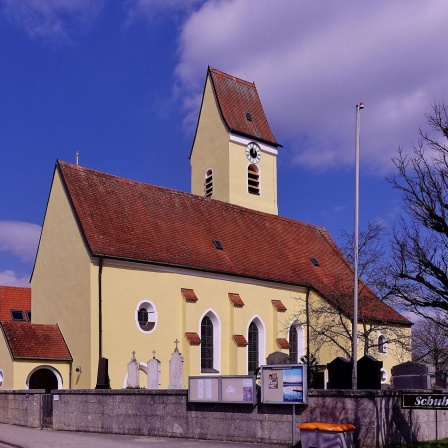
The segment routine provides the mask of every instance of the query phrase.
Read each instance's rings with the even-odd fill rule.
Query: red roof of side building
[[[178,191],[154,186],[125,179],[64,162],[58,161],[57,165],[76,218],[92,256],[129,260],[192,269],[301,286],[310,286],[331,301],[331,293],[336,288],[350,290],[349,280],[345,286],[343,279],[353,278],[353,270],[325,229],[305,223]],[[411,325],[409,321],[371,294],[372,298],[359,304],[360,314],[374,319]],[[338,304],[348,316],[354,304],[346,301]],[[223,250],[218,250],[214,244],[214,239],[221,242]],[[319,266],[315,265],[309,258],[317,258]]]
[[[229,131],[259,140],[275,146],[280,146],[276,140],[270,128],[261,103],[255,84],[235,77],[209,67],[209,71],[220,111],[226,125]],[[251,116],[249,121],[246,115],[248,112]]]
[[[26,311],[31,311],[31,288],[21,287],[4,286],[0,286],[0,321],[11,321],[12,319],[11,310],[24,311],[24,318],[27,319]]]
[[[10,351],[14,359],[37,359],[72,360],[70,352],[66,344],[58,325],[34,324],[18,322],[1,322],[1,326]]]

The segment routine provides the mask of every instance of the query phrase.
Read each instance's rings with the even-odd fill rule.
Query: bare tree
[[[398,361],[408,359],[410,354],[410,337],[409,324],[404,324],[402,317],[378,298],[387,286],[385,272],[385,228],[381,222],[376,221],[369,224],[366,231],[359,233],[359,252],[358,261],[360,278],[358,296],[358,347],[362,348],[364,355],[370,354],[375,357],[382,348],[378,344],[378,335],[382,335],[389,350]],[[353,271],[347,270],[347,276],[336,275],[331,283],[327,288],[324,299],[315,299],[303,304],[298,308],[305,310],[308,305],[308,321],[305,311],[299,312],[299,319],[309,326],[311,351],[318,359],[321,348],[326,347],[334,356],[352,357],[352,330],[353,288],[354,282]],[[353,235],[341,232],[342,242],[341,249],[349,263],[353,265],[354,241]]]
[[[441,372],[448,369],[448,333],[440,323],[438,317],[433,320],[422,320],[417,322],[413,329],[412,341],[413,345],[413,360],[419,362],[424,362],[434,365],[436,373]]]
[[[390,271],[392,278],[389,296],[399,305],[448,329],[448,154],[448,106],[442,101],[433,104],[431,113],[426,115],[429,131],[420,129],[418,141],[410,155],[399,149],[398,154],[393,160],[398,173],[387,180],[402,194],[405,215],[400,220],[394,231],[392,242],[392,253]]]

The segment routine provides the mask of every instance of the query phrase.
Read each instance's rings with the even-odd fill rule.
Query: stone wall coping
[[[308,397],[340,397],[353,398],[396,397],[400,397],[404,393],[443,393],[448,394],[448,389],[444,390],[438,389],[418,389],[400,390],[396,389],[380,390],[353,390],[349,389],[333,390],[310,389],[308,392]],[[70,390],[64,389],[62,390],[56,390],[52,391],[53,394],[62,395],[95,395],[99,396],[104,395],[162,395],[188,396],[188,389],[82,389]],[[27,389],[22,391],[0,391],[0,393],[34,393],[41,394],[46,392],[43,390],[34,390],[31,392]]]
[[[64,389],[62,390],[53,390],[52,393],[59,395],[126,395],[181,395],[188,396],[188,389],[80,389],[72,390]]]
[[[30,389],[32,390],[26,389],[22,389],[24,390],[0,390],[0,395],[6,394],[25,395],[25,394],[32,395],[37,395],[46,394],[45,389]]]

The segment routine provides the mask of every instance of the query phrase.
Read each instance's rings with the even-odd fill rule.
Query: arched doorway
[[[28,385],[28,389],[45,389],[45,393],[49,393],[53,390],[58,389],[58,379],[55,373],[51,370],[47,368],[40,368],[31,373],[29,378]]]

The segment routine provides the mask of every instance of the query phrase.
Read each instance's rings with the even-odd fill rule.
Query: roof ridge
[[[236,82],[240,82],[247,85],[255,88],[256,89],[255,83],[234,76],[216,69],[209,67],[209,70],[212,72],[216,74],[221,75],[229,79],[236,81]]]

